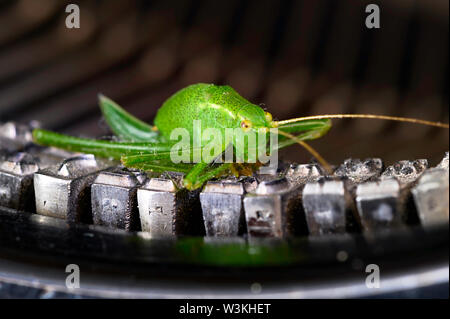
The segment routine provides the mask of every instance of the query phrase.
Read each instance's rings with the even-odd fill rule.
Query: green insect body
[[[229,86],[218,86],[211,84],[195,84],[181,90],[176,93],[167,100],[158,111],[154,123],[163,136],[169,139],[172,130],[176,128],[186,128],[192,136],[193,134],[193,124],[195,120],[200,120],[202,125],[209,128],[216,128],[221,130],[225,135],[225,128],[232,128],[239,127],[243,121],[248,120],[252,122],[254,127],[270,127],[270,121],[267,120],[266,113],[258,106],[251,103],[237,93],[234,89]]]
[[[187,131],[190,137],[194,135],[194,122],[200,123],[202,130],[210,128],[218,130],[224,137],[226,128],[268,134],[275,127],[278,133],[278,149],[297,143],[301,144],[317,157],[321,156],[302,141],[319,138],[328,132],[331,126],[330,118],[354,117],[379,118],[371,115],[330,115],[306,117],[282,121],[274,121],[271,114],[264,111],[260,106],[253,104],[241,96],[232,87],[201,83],[189,86],[175,93],[159,109],[152,126],[132,116],[111,100],[101,95],[99,97],[99,103],[105,119],[112,131],[121,141],[96,140],[74,137],[40,129],[33,130],[34,141],[40,145],[52,146],[68,150],[93,154],[97,156],[120,159],[126,167],[158,172],[175,171],[186,173],[183,183],[186,188],[193,189],[201,187],[206,181],[224,174],[250,172],[259,166],[252,164],[247,166],[235,163],[215,163],[210,159],[192,163],[175,163],[171,160],[174,145],[179,142],[170,138],[174,129],[181,128]],[[218,156],[231,145],[235,150],[247,146],[238,144],[235,139],[226,141],[222,139],[216,149]],[[419,120],[407,119],[407,121],[449,128],[447,124],[433,123]],[[203,150],[207,145],[207,139],[200,138],[199,150]],[[397,118],[383,117],[383,119],[400,120]]]

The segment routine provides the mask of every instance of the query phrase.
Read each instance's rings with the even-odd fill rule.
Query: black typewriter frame
[[[0,282],[69,294],[75,294],[90,297],[158,298],[206,297],[321,298],[386,297],[395,296],[424,297],[448,295],[448,265],[449,255],[448,224],[426,229],[418,226],[403,230],[389,231],[368,236],[359,234],[324,237],[313,243],[304,238],[288,239],[288,248],[305,252],[305,258],[289,265],[243,266],[222,266],[182,259],[170,249],[178,239],[140,239],[140,245],[135,245],[138,234],[85,225],[67,225],[65,221],[1,208],[0,216]],[[365,271],[363,266],[372,263],[379,265],[387,286],[377,289],[364,289]],[[65,287],[65,267],[69,264],[79,264],[82,276],[80,289],[70,290]],[[345,251],[349,254],[346,261],[337,261],[336,256],[339,251]],[[252,293],[250,287],[255,282],[261,284],[262,289],[259,294]],[[417,278],[406,285],[402,284],[401,277]],[[265,240],[260,245],[274,245],[275,240]]]

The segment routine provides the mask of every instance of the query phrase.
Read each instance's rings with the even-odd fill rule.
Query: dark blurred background
[[[79,136],[103,136],[108,133],[97,105],[97,94],[101,92],[115,100],[136,116],[150,123],[163,101],[177,90],[192,83],[205,82],[230,85],[252,102],[262,105],[278,119],[329,113],[368,113],[403,116],[448,122],[448,97],[449,49],[448,0],[416,0],[367,1],[357,0],[271,1],[265,0],[245,1],[237,0],[215,1],[136,1],[114,0],[91,1],[35,0],[0,0],[0,122],[12,120],[22,122],[39,121],[42,127]],[[388,164],[400,159],[429,158],[434,165],[448,148],[449,135],[447,130],[381,121],[359,120],[334,121],[335,127],[323,139],[311,142],[331,163],[338,163],[348,157],[382,157]],[[370,3],[379,4],[381,11],[381,29],[367,29],[365,6]],[[67,29],[65,6],[70,3],[78,4],[81,11],[81,29]],[[282,153],[284,158],[299,162],[308,161],[311,157],[299,147],[294,146]]]

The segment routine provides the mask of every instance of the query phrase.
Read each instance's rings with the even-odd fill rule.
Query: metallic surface
[[[447,166],[447,169],[437,168],[431,169],[425,172],[420,178],[417,185],[411,190],[419,214],[420,220],[422,225],[427,226],[443,223],[448,223],[449,217],[449,171]]]
[[[321,167],[316,164],[294,164],[289,167],[286,173],[286,177],[289,182],[300,185],[300,184],[304,184],[308,182],[315,182],[319,180],[324,174]]]
[[[333,233],[342,233],[346,232],[346,197],[344,183],[341,181],[321,181],[323,182],[307,183],[303,190],[302,202],[310,235],[319,235]]]
[[[18,210],[33,211],[34,209],[34,199],[33,178],[34,174],[38,171],[39,167],[36,160],[29,154],[25,153],[17,153],[14,155],[8,156],[6,160],[0,162],[0,205],[6,207],[13,208]]]
[[[32,139],[31,132],[32,127],[28,125],[19,124],[15,122],[9,122],[0,124],[0,156],[5,152],[15,152],[23,150],[27,146],[31,143]]]
[[[38,214],[65,219],[70,222],[87,222],[92,221],[90,205],[90,186],[94,181],[99,171],[106,168],[107,166],[98,162],[93,155],[80,155],[65,160],[59,165],[50,167],[42,170],[35,174],[34,178],[36,205],[36,211]]]
[[[382,172],[384,166],[382,160],[378,158],[373,158],[362,161],[358,159],[347,159],[335,170],[334,175],[340,177],[344,177],[350,180],[353,184],[357,184],[371,180],[375,180],[379,177]]]
[[[204,228],[199,199],[198,198],[198,191],[190,192],[185,189],[179,189],[174,180],[170,178],[150,178],[137,192],[137,197],[139,209],[142,230],[148,232],[151,237],[161,237],[179,235],[200,235],[204,234]]]
[[[245,216],[248,234],[251,237],[278,237],[282,238],[298,234],[301,230],[301,212],[299,211],[300,203],[300,187],[290,184],[286,178],[276,178],[270,181],[263,181],[259,183],[255,190],[246,195],[244,199]]]
[[[392,178],[377,182],[371,182],[358,185],[356,192],[356,202],[358,212],[362,226],[365,231],[374,231],[386,229],[389,227],[398,227],[404,225],[404,219],[399,208],[400,187],[398,181]]]
[[[267,219],[263,228],[254,228],[261,235],[274,237],[256,237],[250,232],[250,236],[204,237],[180,237],[182,226],[188,226],[185,230],[205,225],[201,215],[170,232],[159,233],[144,229],[140,232],[127,232],[114,227],[104,227],[95,225],[67,224],[66,220],[14,210],[2,209],[0,215],[0,284],[26,286],[42,290],[42,297],[71,293],[65,287],[65,265],[72,263],[80,265],[84,278],[76,296],[91,297],[164,297],[168,298],[188,296],[207,297],[245,297],[296,298],[372,296],[387,296],[417,289],[422,291],[448,284],[448,224],[444,221],[433,225],[422,222],[426,229],[417,224],[400,228],[380,223],[362,235],[348,232],[345,226],[348,222],[341,213],[343,208],[349,209],[347,201],[342,206],[342,199],[349,195],[344,181],[329,180],[316,176],[319,181],[302,184],[305,179],[297,179],[297,184],[273,175],[262,177],[258,186],[252,181],[242,183],[247,192],[244,201],[245,215]],[[177,226],[183,219],[183,212],[189,203],[177,187],[181,177],[177,173],[150,179],[141,189],[150,212],[163,204],[172,215],[166,221],[162,215],[153,216],[155,221]],[[359,201],[368,212],[366,203],[389,204],[389,187],[378,187],[399,184],[394,178],[387,178],[377,182],[362,182],[357,185]],[[99,186],[120,184],[126,194],[137,185],[135,178],[129,179],[122,174],[103,174],[95,181]],[[336,210],[329,216],[338,217],[335,224],[319,223],[316,233],[309,227],[310,237],[303,218],[313,217],[322,212],[322,204]],[[374,262],[382,268],[382,289],[370,290],[365,284],[365,266]],[[59,166],[61,175],[69,176],[84,169],[80,163]],[[204,189],[204,194],[217,194],[224,189],[219,181]],[[416,187],[420,188],[426,176],[441,168],[425,170]],[[233,186],[229,193],[242,196],[242,187],[234,188],[236,180],[229,180]],[[422,205],[427,205],[428,194],[414,198]],[[145,176],[128,171],[142,184]],[[197,204],[196,212],[202,211],[197,194],[192,194]],[[255,282],[263,288],[257,294],[251,287]],[[301,209],[301,199],[304,205],[312,205],[311,210]],[[289,217],[301,219],[289,225]],[[442,198],[442,188],[438,188],[436,195]],[[39,281],[30,277],[30,273],[39,276]],[[435,183],[441,181],[434,175],[431,179]],[[119,171],[117,167],[103,172]],[[268,218],[273,211],[277,218]],[[312,177],[307,168],[305,176]],[[156,197],[147,196],[150,190]],[[421,260],[410,260],[419,255]],[[393,193],[400,188],[392,187]],[[261,212],[270,212],[267,217]],[[294,209],[289,203],[297,205]]]
[[[417,160],[409,161],[407,160],[399,161],[388,167],[386,169],[381,175],[381,179],[386,179],[393,178],[397,179],[400,184],[401,188],[407,187],[414,183],[429,166],[427,159],[419,159]]]
[[[200,199],[205,227],[206,235],[219,237],[226,236],[234,236],[243,235],[245,228],[245,220],[243,206],[243,199],[245,192],[243,183],[236,181],[211,181],[206,184],[203,190],[200,194]]]
[[[123,169],[113,169],[115,170],[101,172],[96,178],[91,187],[91,196],[93,223],[96,225],[101,225],[114,228],[129,230],[140,230],[139,217],[136,194],[137,190],[141,183],[133,172]]]

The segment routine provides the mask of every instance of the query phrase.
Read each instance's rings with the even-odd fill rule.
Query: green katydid
[[[244,146],[236,144],[234,139],[220,142],[213,155],[213,159],[201,160],[195,163],[175,163],[171,160],[174,145],[178,142],[171,139],[172,130],[182,128],[194,135],[194,122],[199,120],[203,128],[215,128],[222,134],[228,128],[238,129],[244,132],[257,132],[267,134],[274,129],[279,138],[278,149],[297,143],[305,148],[329,171],[329,164],[310,146],[304,141],[320,138],[331,128],[331,119],[342,118],[361,118],[399,121],[434,126],[449,129],[448,124],[417,119],[365,114],[339,114],[302,117],[279,121],[274,121],[270,113],[264,111],[260,106],[253,104],[241,96],[232,87],[201,83],[188,86],[168,98],[159,110],[152,126],[132,116],[111,100],[101,95],[99,97],[99,103],[107,123],[120,141],[97,140],[73,137],[39,129],[33,131],[34,142],[42,145],[52,146],[68,150],[93,154],[102,157],[120,159],[126,167],[158,172],[169,171],[178,171],[186,174],[183,180],[184,187],[192,190],[200,187],[208,180],[229,173],[239,174],[253,172],[259,165],[232,163],[214,163],[214,156],[218,156],[231,146],[236,149]],[[206,141],[202,139],[198,147],[201,152],[206,146]],[[189,149],[193,151],[192,145]]]

